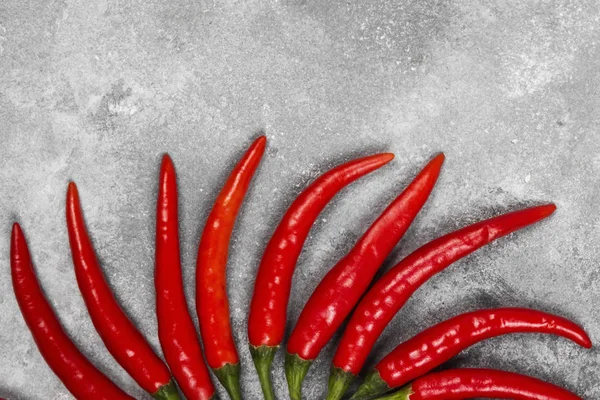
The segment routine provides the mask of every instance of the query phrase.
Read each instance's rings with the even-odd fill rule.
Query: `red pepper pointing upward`
[[[259,164],[266,145],[266,137],[261,136],[253,143],[233,170],[218,196],[208,217],[200,241],[197,260],[196,293],[196,307],[199,319],[201,333],[208,363],[228,392],[231,398],[235,400],[241,399],[239,380],[240,367],[238,355],[231,331],[229,307],[226,288],[226,270],[230,237],[240,208],[254,173]]]
[[[427,329],[397,347],[380,361],[351,398],[353,400],[367,400],[405,384],[447,361],[464,349],[482,340],[510,333],[539,333],[552,334],[564,337],[586,348],[590,348],[592,344],[588,336],[582,328],[565,318],[535,310],[522,308],[501,308],[497,309],[485,309],[459,315]]]
[[[338,192],[357,179],[381,167],[393,159],[393,154],[385,153],[357,159],[338,166],[323,174],[301,193],[291,205],[281,220],[265,250],[258,270],[250,310],[248,325],[248,332],[250,347],[266,400],[274,399],[269,375],[271,363],[276,351],[283,340],[287,316],[287,308],[295,266],[309,232],[318,215]]]
[[[319,284],[306,304],[291,335],[287,346],[286,373],[291,399],[296,400],[301,399],[301,386],[308,369],[323,347],[331,338],[355,305],[370,283],[380,266],[404,234],[426,201],[434,186],[445,158],[441,153],[431,161],[427,165],[410,184],[387,208],[359,240],[352,250],[331,269]]]
[[[178,200],[175,168],[170,157],[165,154],[161,165],[156,215],[155,283],[156,295],[156,305],[159,339],[167,362],[186,398],[190,400],[208,400],[216,398],[215,390],[205,363],[195,327],[188,310],[184,291],[181,268],[178,219]]]
[[[476,223],[436,239],[418,249],[401,261],[376,282],[363,298],[355,310],[343,334],[334,357],[329,383],[328,400],[339,400],[361,369],[377,339],[394,316],[416,290],[430,278],[459,259],[469,254],[496,239],[541,220],[553,213],[556,208],[552,203],[517,211]]]
[[[488,369],[472,369],[453,369],[430,374],[417,379],[409,385],[397,392],[379,398],[376,400],[459,400],[478,397],[524,400],[583,400],[579,396],[555,385],[530,377],[515,373]]]
[[[26,241],[20,226],[14,223],[11,238],[11,272],[14,291],[22,314],[30,330],[40,352],[49,366],[73,396],[79,399],[120,400],[133,400],[133,398],[121,390],[91,363],[79,350],[73,343],[64,331],[58,319],[45,298],[34,271]]]
[[[180,399],[167,367],[153,351],[142,335],[124,313],[115,299],[110,288],[105,280],[86,229],[85,223],[81,210],[78,191],[75,183],[71,182],[68,187],[66,206],[67,223],[71,250],[78,284],[95,327],[108,350],[119,363],[134,379],[141,387],[157,399]]]

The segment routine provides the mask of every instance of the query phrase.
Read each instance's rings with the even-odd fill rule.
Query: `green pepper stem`
[[[241,390],[240,383],[240,363],[232,364],[228,363],[223,366],[224,367],[213,369],[213,371],[217,377],[220,382],[224,387],[232,400],[242,400]]]
[[[374,400],[410,400],[410,396],[414,393],[412,389],[411,385],[408,385],[397,391],[390,394],[385,395],[381,397],[378,397]]]
[[[272,362],[276,353],[280,346],[267,346],[265,345],[257,347],[250,344],[250,351],[259,377],[259,381],[262,389],[265,400],[275,400],[275,396],[273,390],[270,375]]]
[[[374,398],[379,395],[389,392],[391,389],[381,377],[378,371],[374,369],[374,371],[370,373],[362,384],[350,399],[351,400],[366,400]]]
[[[312,360],[306,360],[295,354],[287,353],[285,361],[285,372],[288,384],[289,392],[291,400],[301,400],[302,398],[301,390],[303,381],[309,369],[312,364]]]
[[[173,380],[166,384],[160,387],[156,392],[152,394],[152,397],[157,400],[179,400],[181,399],[179,395],[175,384]]]
[[[329,378],[327,400],[340,400],[347,391],[350,385],[356,377],[356,375],[337,367],[332,367]]]

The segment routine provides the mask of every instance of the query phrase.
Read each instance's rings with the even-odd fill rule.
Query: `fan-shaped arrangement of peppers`
[[[105,279],[87,231],[75,182],[68,183],[66,203],[66,221],[77,283],[95,327],[108,351],[142,388],[157,399],[178,399],[205,400],[218,398],[207,364],[233,400],[243,399],[239,381],[240,361],[232,333],[226,284],[229,241],[237,215],[266,146],[265,136],[256,139],[231,173],[217,197],[200,238],[196,274],[196,309],[199,321],[201,342],[189,312],[183,288],[178,227],[178,199],[175,166],[168,155],[164,155],[160,171],[156,215],[155,282],[158,335],[166,363],[156,354],[119,305]],[[368,228],[351,250],[329,270],[307,301],[286,343],[285,369],[291,400],[301,400],[301,387],[309,367],[344,322],[348,321],[333,358],[327,400],[340,400],[361,371],[380,334],[416,290],[431,277],[482,246],[552,215],[556,207],[551,203],[501,215],[468,226],[435,239],[410,254],[373,283],[375,275],[426,202],[442,169],[444,154],[436,155]],[[592,343],[582,327],[564,318],[532,309],[518,308],[478,309],[449,319],[427,329],[398,346],[378,362],[350,399],[425,400],[460,399],[478,397],[548,400],[581,399],[577,395],[544,381],[510,372],[485,369],[455,369],[430,372],[466,348],[486,338],[512,333],[532,332],[559,335],[589,349]],[[327,171],[308,186],[290,206],[275,229],[259,264],[249,312],[248,331],[250,350],[266,400],[275,399],[270,379],[272,359],[284,341],[289,299],[295,267],[311,227],[323,209],[342,188],[393,160],[393,154],[383,153],[353,160]],[[46,299],[36,277],[25,238],[20,226],[14,223],[11,241],[11,270],[15,295],[25,320],[45,361],[77,399],[132,399],[98,369],[72,343]]]

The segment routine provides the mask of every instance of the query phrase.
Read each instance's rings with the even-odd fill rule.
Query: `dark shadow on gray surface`
[[[18,392],[13,390],[8,390],[0,389],[0,397],[1,397],[8,400],[29,400],[22,392]]]

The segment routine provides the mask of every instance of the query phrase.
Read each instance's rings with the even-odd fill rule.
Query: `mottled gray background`
[[[0,5],[0,352],[0,394],[15,399],[67,399],[69,394],[44,363],[20,315],[11,288],[8,259],[10,226],[15,219],[23,224],[44,289],[67,330],[88,357],[128,392],[139,398],[148,398],[106,352],[90,321],[76,287],[64,221],[64,193],[70,178],[79,184],[85,215],[106,274],[123,307],[158,350],[153,289],[154,206],[161,153],[170,152],[179,171],[181,233],[186,289],[192,305],[195,254],[201,227],[221,184],[240,155],[261,129],[269,138],[268,149],[240,215],[231,246],[229,281],[233,326],[243,362],[243,388],[248,399],[259,399],[259,389],[246,345],[247,310],[257,263],[267,240],[286,207],[310,180],[338,162],[379,151],[392,151],[398,156],[391,164],[342,192],[322,215],[313,230],[297,267],[289,320],[292,324],[316,283],[435,152],[444,151],[448,159],[434,194],[384,268],[434,237],[474,221],[529,204],[554,201],[560,209],[550,220],[501,240],[453,266],[420,289],[385,332],[370,363],[423,328],[458,313],[484,306],[533,306],[574,318],[600,342],[599,216],[600,12],[596,1],[427,0],[381,1],[355,6],[346,1],[283,1],[1,0]],[[585,351],[562,339],[538,335],[514,335],[487,341],[461,354],[453,365],[496,367],[537,376],[574,390],[587,399],[600,399],[598,350]],[[323,396],[333,346],[329,346],[312,369],[304,386],[307,399]],[[280,352],[275,364],[274,377],[279,397],[287,399]]]

